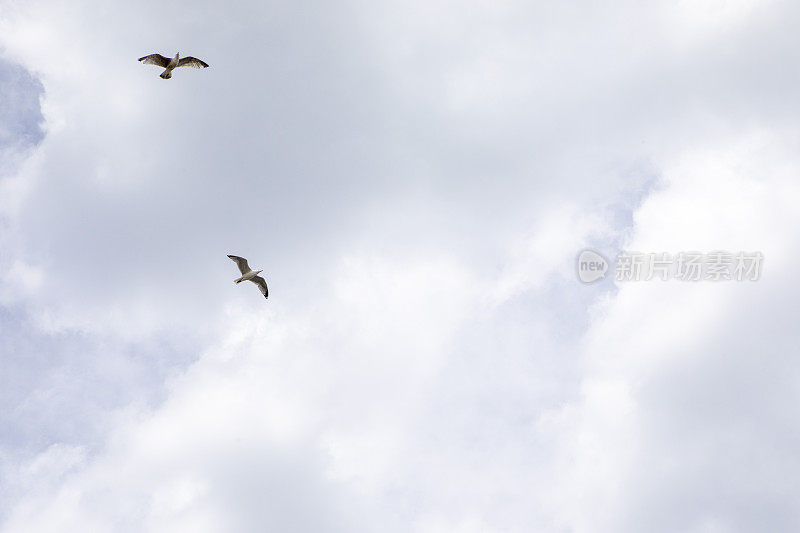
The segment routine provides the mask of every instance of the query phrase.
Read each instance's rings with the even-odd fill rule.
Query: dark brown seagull
[[[190,56],[182,58],[179,57],[179,53],[176,53],[175,57],[171,59],[165,57],[159,54],[153,54],[140,58],[139,61],[145,64],[153,64],[165,68],[160,77],[164,79],[168,79],[172,77],[172,71],[176,68],[181,67],[206,68],[210,65],[201,60]]]
[[[260,291],[265,298],[268,298],[268,288],[265,279],[257,274],[264,271],[263,270],[253,271],[249,266],[246,259],[238,256],[228,255],[228,257],[236,263],[242,275],[239,279],[234,280],[236,284],[240,283],[243,281],[250,281],[257,285]]]

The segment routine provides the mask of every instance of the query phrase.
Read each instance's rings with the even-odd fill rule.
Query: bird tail
[[[233,281],[237,284],[238,284],[242,282],[243,280],[243,278],[240,278]]]
[[[161,78],[166,79],[170,79],[172,76],[171,71],[167,69],[160,75]]]

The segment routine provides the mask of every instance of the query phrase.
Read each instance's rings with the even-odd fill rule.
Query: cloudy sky
[[[587,532],[795,532],[800,524],[800,346],[797,271],[800,256],[800,5],[790,0],[538,1],[503,0],[343,2],[0,0],[0,531]],[[757,282],[578,282],[575,258],[584,247],[604,252],[760,251],[766,259]],[[212,65],[206,70],[181,69],[167,82],[135,59],[154,52],[197,56]],[[264,271],[271,288],[268,302],[250,284],[238,285],[230,253],[244,256]]]

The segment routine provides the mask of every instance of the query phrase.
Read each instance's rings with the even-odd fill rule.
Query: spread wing
[[[143,57],[137,60],[145,64],[151,64],[166,68],[171,60],[159,54],[153,54]]]
[[[247,274],[251,270],[245,258],[240,257],[232,255],[227,256],[236,263],[242,275]]]
[[[180,59],[177,66],[180,67],[184,67],[184,66],[196,68],[198,69],[203,68],[207,68],[209,65],[203,61],[194,57],[188,56]]]
[[[265,298],[268,298],[268,288],[266,282],[264,278],[260,276],[256,276],[250,280],[257,285],[260,291]]]

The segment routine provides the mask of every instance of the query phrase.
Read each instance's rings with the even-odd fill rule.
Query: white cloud
[[[24,324],[1,348],[42,356],[10,358],[25,385],[2,399],[30,418],[29,429],[70,423],[82,430],[46,433],[43,444],[21,431],[3,457],[4,530],[245,531],[267,526],[283,531],[353,530],[552,531],[750,530],[772,510],[770,530],[787,530],[795,489],[776,473],[791,462],[793,342],[791,267],[796,251],[797,162],[790,148],[798,116],[790,69],[796,37],[779,19],[797,18],[789,4],[706,3],[700,6],[627,2],[615,6],[473,2],[466,8],[444,3],[316,6],[194,2],[186,17],[170,17],[186,5],[153,2],[128,6],[85,0],[64,7],[45,1],[2,4],[0,45],[42,80],[47,135],[31,159],[0,184],[18,191],[1,206],[9,221],[0,238],[10,252],[0,263],[1,315]],[[758,284],[627,284],[614,293],[575,281],[574,255],[587,244],[613,250],[631,232],[625,247],[647,251],[723,248],[764,251],[766,272]],[[179,73],[167,83],[134,59],[148,52],[202,55],[211,69]],[[251,287],[236,286],[227,253],[239,253],[266,270],[272,296],[266,304]],[[745,28],[742,12],[759,23]]]
[[[796,299],[791,289],[792,265],[800,257],[797,242],[797,214],[789,198],[798,199],[794,176],[800,166],[786,139],[794,138],[794,132],[764,136],[763,132],[695,150],[665,174],[666,188],[650,196],[636,213],[635,232],[628,246],[641,251],[665,251],[725,249],[763,252],[766,259],[758,282],[687,283],[675,282],[626,283],[606,306],[586,338],[582,402],[565,410],[556,426],[569,435],[564,458],[565,520],[574,531],[751,531],[764,526],[776,531],[790,531],[796,517],[792,502],[797,490],[778,480],[766,481],[775,472],[787,469],[782,476],[794,477],[791,446],[784,434],[800,416],[787,393],[793,389],[797,364],[787,357],[793,328],[783,318],[788,310],[784,298]]]

